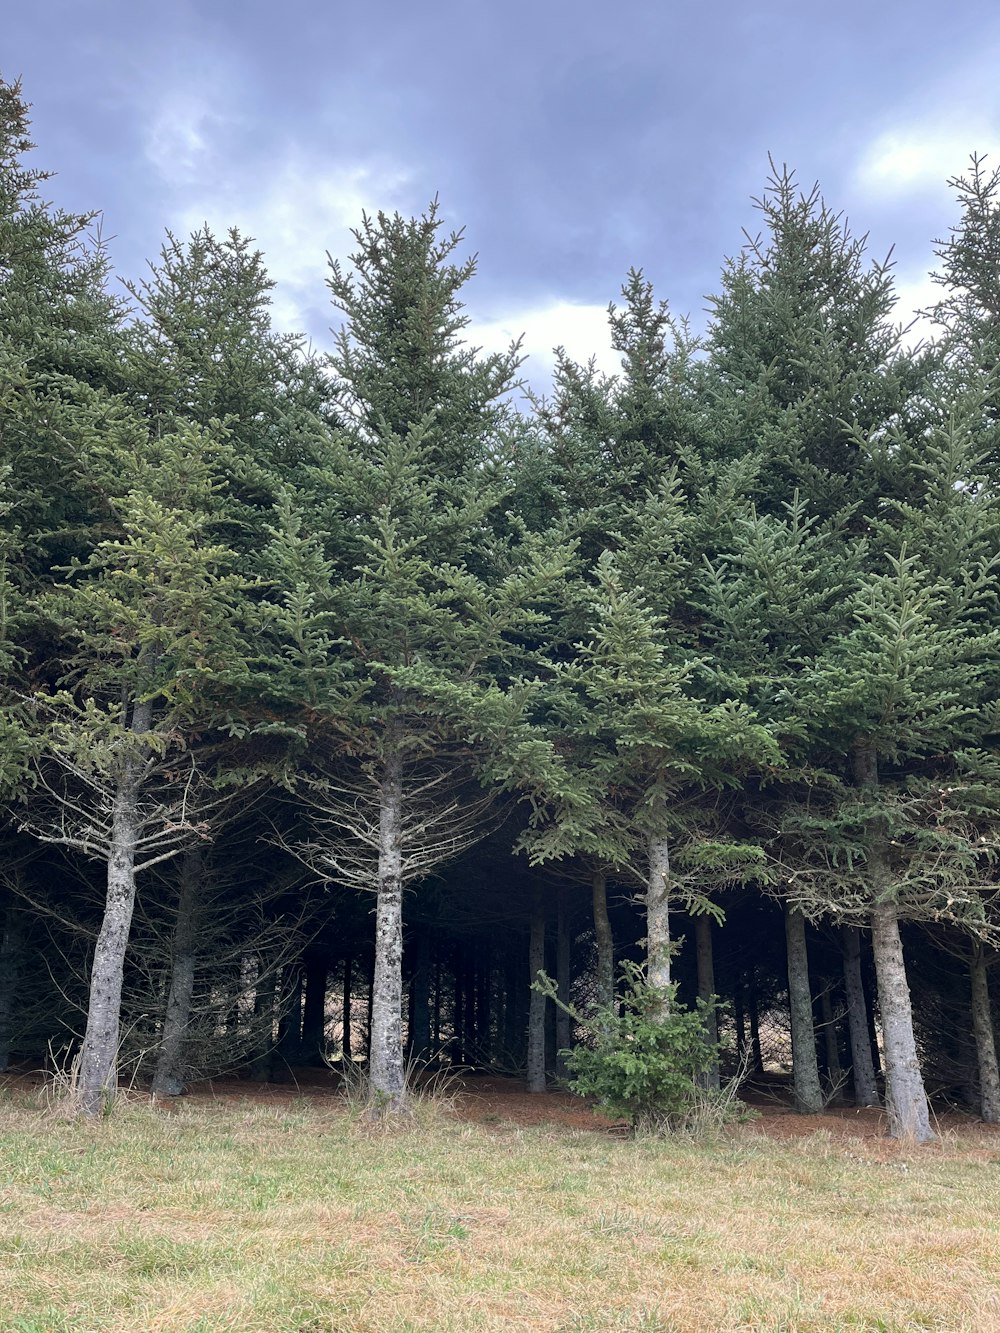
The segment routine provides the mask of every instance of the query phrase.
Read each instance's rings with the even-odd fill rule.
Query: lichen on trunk
[[[912,1009],[899,928],[899,910],[893,899],[893,885],[887,833],[883,819],[869,818],[866,834],[866,870],[873,909],[871,915],[872,942],[883,1036],[887,1111],[890,1136],[924,1143],[936,1137],[930,1125],[930,1113],[919,1064],[913,1027]],[[852,756],[856,785],[874,794],[879,784],[878,760],[873,746],[863,741],[856,745]]]
[[[823,1110],[823,1097],[818,1068],[804,916],[798,910],[786,905],[785,912],[785,924],[792,1046],[792,1070],[796,1110],[803,1114],[815,1114]]]
[[[861,935],[858,927],[846,924],[841,931],[844,981],[851,1050],[852,1073],[856,1106],[865,1107],[877,1106],[879,1101],[869,1036],[868,1009],[864,991],[861,963]]]
[[[399,746],[391,738],[383,762],[380,787],[375,948],[375,959],[371,998],[371,1009],[368,1116],[373,1119],[404,1112],[407,1108],[402,1029],[402,913],[403,801],[402,758]]]
[[[198,910],[204,861],[203,849],[198,844],[186,850],[180,862],[178,904],[174,930],[170,984],[159,1050],[152,1082],[152,1092],[159,1097],[178,1096],[184,1089],[183,1050],[190,1021],[195,979]]]
[[[87,1022],[75,1078],[74,1103],[79,1112],[95,1117],[109,1110],[117,1094],[121,1004],[124,964],[130,934],[135,898],[135,861],[140,829],[138,805],[143,764],[141,752],[132,752],[125,761],[113,798],[111,834],[107,863],[107,886],[104,914],[92,964]],[[151,729],[152,703],[141,702],[134,704],[130,730],[138,738]]]
[[[981,1117],[985,1122],[993,1124],[1000,1123],[1000,1070],[998,1066],[995,1036],[989,991],[986,949],[982,944],[974,944],[969,963],[971,991],[971,1014],[977,1052]]]
[[[650,1016],[666,1018],[669,1004],[668,992],[671,981],[671,948],[669,910],[670,867],[669,844],[662,798],[657,798],[654,806],[652,823],[647,834],[648,867],[645,899],[646,905],[646,927],[647,983],[654,992],[658,992],[662,998],[657,1006],[651,1009]]]

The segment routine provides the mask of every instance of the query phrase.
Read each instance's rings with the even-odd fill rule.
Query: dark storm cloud
[[[287,316],[300,318],[321,338],[328,320],[322,283],[322,252],[348,250],[347,228],[363,205],[419,209],[438,191],[448,220],[466,225],[469,244],[481,253],[480,275],[471,298],[483,318],[571,302],[600,307],[613,297],[629,265],[643,266],[676,309],[700,315],[724,255],[739,249],[741,225],[755,226],[749,196],[763,189],[768,151],[796,165],[805,185],[818,176],[831,203],[848,209],[856,230],[871,229],[876,250],[897,242],[902,267],[917,274],[929,259],[929,240],[948,224],[947,202],[927,174],[960,171],[974,135],[996,138],[1000,22],[989,5],[849,4],[823,8],[792,3],[689,5],[556,0],[348,5],[221,0],[155,6],[52,0],[7,16],[1,69],[6,76],[24,73],[44,162],[60,172],[51,193],[72,207],[103,207],[119,267],[134,274],[157,245],[164,226],[237,223],[258,234],[286,288]]]

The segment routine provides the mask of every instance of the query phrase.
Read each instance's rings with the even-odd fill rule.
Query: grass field
[[[181,1105],[173,1115],[138,1105],[99,1125],[73,1123],[10,1095],[0,1102],[0,1328],[6,1333],[231,1330],[235,1333],[402,1333],[406,1330],[559,1330],[565,1333],[684,1330],[1000,1330],[1000,1140],[949,1138],[939,1146],[909,1150],[821,1133],[800,1139],[773,1140],[748,1127],[715,1144],[627,1139],[561,1127],[469,1124],[432,1109],[407,1133],[364,1129],[330,1099],[274,1108],[255,1104]]]

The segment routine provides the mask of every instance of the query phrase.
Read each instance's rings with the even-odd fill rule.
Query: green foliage
[[[667,1015],[663,1015],[664,993],[647,985],[641,969],[628,963],[623,968],[625,987],[619,1002],[601,1008],[584,1021],[574,1015],[584,1029],[585,1041],[564,1055],[572,1089],[580,1095],[596,1097],[598,1107],[610,1116],[626,1118],[634,1129],[652,1131],[679,1129],[686,1124],[706,1094],[697,1081],[717,1062],[719,1047],[706,1037],[709,1005],[700,999],[693,1011],[678,1007],[675,985],[667,988]]]

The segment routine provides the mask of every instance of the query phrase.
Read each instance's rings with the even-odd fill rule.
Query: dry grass
[[[137,1330],[270,1333],[546,1330],[552,1333],[778,1330],[1000,1330],[1000,1156],[982,1139],[908,1151],[822,1135],[776,1143],[748,1129],[716,1144],[619,1140],[598,1132],[474,1125],[428,1113],[402,1133],[365,1131],[330,1100],[276,1110],[259,1106],[182,1106],[172,1115],[135,1107],[99,1125],[65,1122],[15,1098],[0,1103],[0,1328],[6,1333]]]

